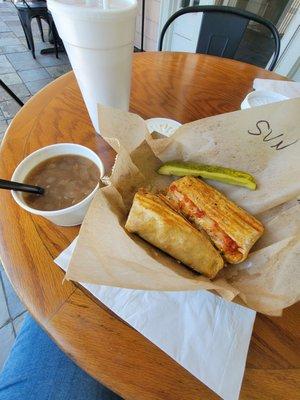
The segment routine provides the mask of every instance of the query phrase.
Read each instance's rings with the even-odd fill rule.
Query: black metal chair
[[[24,104],[19,98],[2,80],[1,78],[0,80],[0,85],[14,100],[22,107]]]
[[[41,21],[42,19],[47,22],[52,33],[56,56],[58,59],[58,35],[51,15],[48,10],[46,1],[34,1],[28,2],[24,0],[13,2],[18,12],[19,19],[23,29],[28,47],[31,51],[34,59],[35,59],[35,49],[32,31],[31,22],[33,18],[36,18],[41,35],[43,42],[44,40],[43,31]]]
[[[159,41],[159,51],[162,51],[164,37],[168,28],[173,21],[182,15],[189,13],[202,12],[203,16],[196,49],[196,53],[201,53],[229,58],[234,58],[247,27],[250,21],[254,21],[266,27],[271,33],[274,39],[275,47],[273,57],[268,69],[273,70],[278,58],[280,50],[280,37],[278,32],[273,23],[261,17],[249,12],[231,7],[223,6],[192,6],[181,9],[173,14],[166,22],[162,30]]]

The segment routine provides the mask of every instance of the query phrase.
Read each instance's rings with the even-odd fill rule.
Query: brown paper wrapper
[[[300,206],[296,199],[300,193],[300,165],[299,161],[300,147],[299,133],[300,119],[300,98],[261,107],[210,117],[181,126],[170,139],[149,134],[144,120],[137,115],[103,107],[98,108],[102,136],[117,152],[115,164],[107,187],[100,189],[93,201],[81,228],[79,238],[66,275],[67,279],[84,282],[133,289],[167,291],[177,291],[205,289],[214,291],[227,300],[241,302],[257,311],[271,315],[280,315],[283,309],[299,300]],[[163,161],[175,159],[224,166],[246,171],[255,176],[258,186],[257,191],[250,191],[244,188],[213,182],[209,182],[242,207],[258,217],[264,223],[265,233],[252,250],[247,260],[238,265],[225,267],[213,281],[195,273],[143,240],[126,232],[124,226],[135,192],[141,187],[153,190],[163,190],[173,178],[158,175],[156,171]]]

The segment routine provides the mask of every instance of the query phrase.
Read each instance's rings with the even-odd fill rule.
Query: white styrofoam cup
[[[247,95],[241,104],[241,108],[242,110],[259,106],[261,106],[272,103],[286,100],[289,99],[285,96],[281,94],[269,91],[261,90],[256,90],[247,94]]]
[[[47,5],[53,16],[59,34],[62,39],[75,74],[91,119],[96,132],[100,133],[97,109],[97,104],[113,107],[128,111],[131,81],[131,72],[135,27],[135,19],[137,12],[137,0],[71,0],[48,0]]]

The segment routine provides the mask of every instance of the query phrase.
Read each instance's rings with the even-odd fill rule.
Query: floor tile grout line
[[[14,67],[7,56],[5,55],[7,54],[3,54],[5,58],[9,64],[13,69],[12,73],[13,72],[17,72],[16,71]]]
[[[4,324],[0,326],[0,329],[4,326],[8,324],[10,322],[13,324],[14,321],[28,311],[26,307],[24,305],[25,309],[16,315],[17,316],[12,317],[11,313],[10,313],[7,296],[4,283],[2,276],[3,271],[5,273],[4,268],[2,272],[0,270],[0,283],[2,286],[3,291],[6,304],[9,317],[9,318]]]
[[[12,323],[13,319],[12,320],[11,314],[9,309],[7,296],[4,284],[2,276],[2,272],[0,272],[0,282],[3,292],[6,306],[9,318],[9,319],[1,328],[7,324],[10,323]],[[14,336],[16,336],[14,326],[13,328]]]

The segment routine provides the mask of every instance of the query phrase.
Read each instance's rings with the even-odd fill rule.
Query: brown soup
[[[46,190],[43,195],[39,195],[24,193],[23,198],[27,205],[38,210],[50,211],[62,209],[72,206],[80,202],[94,190],[100,178],[100,174],[99,169],[96,164],[87,158],[76,155],[62,155],[47,159],[36,166],[29,172],[24,181],[25,183],[42,187]]]

